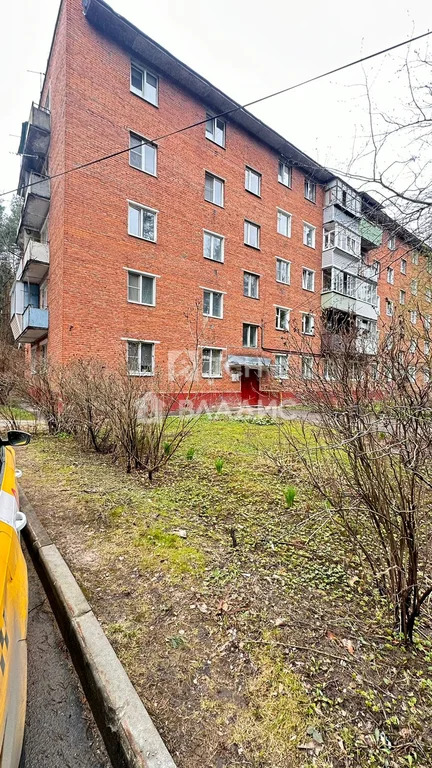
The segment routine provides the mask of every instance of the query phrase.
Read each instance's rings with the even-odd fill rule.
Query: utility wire
[[[212,115],[212,119],[216,119],[221,117],[225,117],[234,113],[288,92],[342,71],[404,46],[428,36],[432,34],[432,30],[355,60],[272,93],[241,105],[238,105],[216,115]],[[73,172],[84,169],[101,162],[106,161],[130,151],[130,145],[128,147],[106,155],[102,156],[52,175],[31,184],[24,185],[21,190],[27,189],[29,186],[33,187],[42,182],[48,179],[50,180],[61,177]],[[137,144],[136,147],[159,142],[165,139],[199,126],[206,123],[208,119],[204,119],[167,133],[153,139],[143,140],[141,144]],[[0,194],[1,197],[17,192],[19,188],[16,188]]]

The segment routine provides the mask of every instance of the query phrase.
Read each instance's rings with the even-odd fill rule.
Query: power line
[[[241,105],[238,105],[216,115],[212,115],[212,119],[229,116],[235,112],[242,110],[309,84],[380,56],[416,41],[431,35],[432,30],[411,38],[327,71],[280,90]],[[47,179],[51,180],[111,159],[130,151],[130,145],[128,147],[100,157],[46,177],[40,181],[25,185],[20,189],[22,190],[33,187]],[[143,140],[141,144],[137,144],[136,147],[159,142],[165,139],[207,123],[207,118],[198,121],[160,136],[153,139]],[[1,197],[18,192],[18,187],[0,194]]]

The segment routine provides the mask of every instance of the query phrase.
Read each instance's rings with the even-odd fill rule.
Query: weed
[[[191,447],[190,447],[187,452],[186,454],[186,458],[188,461],[192,461],[194,457],[195,453],[195,448]]]
[[[224,459],[220,458],[217,458],[215,462],[215,467],[218,474],[221,474],[223,469],[224,463]]]
[[[294,505],[295,500],[296,496],[296,490],[294,487],[290,486],[284,490],[285,504],[287,509],[291,509]]]

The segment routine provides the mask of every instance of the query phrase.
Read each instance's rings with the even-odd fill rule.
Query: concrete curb
[[[69,568],[37,517],[24,492],[20,488],[20,507],[27,517],[27,525],[23,532],[25,542],[46,590],[55,615],[70,653],[114,768],[177,768],[145,708]]]

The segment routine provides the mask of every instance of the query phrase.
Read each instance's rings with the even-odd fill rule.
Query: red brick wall
[[[57,244],[51,258],[49,292],[50,326],[48,355],[51,360],[64,362],[74,357],[101,357],[113,365],[126,350],[122,337],[157,341],[156,364],[165,368],[168,352],[195,346],[187,315],[193,316],[196,302],[202,302],[202,286],[224,291],[224,319],[203,319],[200,311],[200,344],[224,347],[229,354],[255,354],[242,347],[242,322],[263,325],[265,346],[282,350],[297,347],[298,342],[275,330],[275,304],[291,308],[291,328],[301,325],[301,310],[320,313],[323,191],[318,187],[316,205],[304,199],[304,174],[294,168],[292,190],[278,183],[278,155],[228,122],[225,150],[205,138],[205,125],[159,142],[157,179],[130,167],[128,154],[71,174],[53,186],[50,232],[59,240],[64,213],[63,259]],[[51,88],[53,132],[50,172],[84,162],[128,146],[130,129],[151,139],[205,117],[205,106],[160,75],[158,109],[129,91],[130,56],[94,30],[82,14],[81,0],[66,0],[47,79]],[[127,235],[127,199],[158,209],[158,244],[145,242]],[[157,274],[157,307],[138,306],[127,302],[125,267]],[[203,258],[203,228],[225,235],[225,264],[217,264]],[[204,201],[204,169],[225,178],[225,208],[219,208]],[[199,375],[196,390],[239,391],[241,386],[224,373],[224,378],[210,382]],[[243,226],[245,217],[261,225],[261,251],[243,245]],[[244,190],[244,171],[246,163],[262,174],[262,198],[258,198]],[[260,299],[256,300],[243,297],[243,268],[260,274]],[[276,232],[277,206],[292,214],[292,235],[289,240]],[[277,255],[292,262],[290,287],[275,281]],[[315,294],[304,291],[301,286],[303,265],[316,271]],[[315,250],[303,245],[303,220],[317,227]],[[66,58],[64,36],[67,18]],[[64,83],[64,58],[68,64]],[[66,91],[66,109],[62,102]]]

